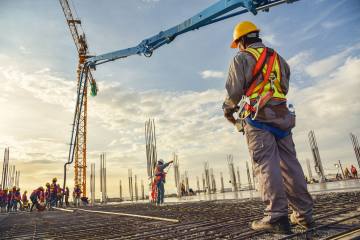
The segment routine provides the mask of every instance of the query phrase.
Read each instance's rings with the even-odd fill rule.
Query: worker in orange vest
[[[249,150],[254,166],[255,173],[258,179],[261,196],[266,206],[264,216],[261,220],[253,221],[251,225],[252,229],[273,232],[287,233],[291,232],[288,216],[288,203],[293,212],[290,218],[291,222],[306,228],[313,227],[312,211],[313,207],[313,201],[307,189],[304,173],[296,156],[295,146],[292,137],[291,130],[295,125],[295,112],[288,109],[286,97],[289,87],[290,69],[285,60],[274,50],[265,46],[259,35],[260,31],[254,23],[246,21],[235,25],[231,47],[239,51],[231,62],[226,84],[227,95],[223,104],[224,115],[231,123],[235,125],[238,131],[245,133]],[[239,118],[233,117],[236,112]]]
[[[170,165],[173,161],[167,162],[169,163],[164,163],[164,160],[160,159],[157,163],[156,167],[155,168],[155,181],[157,189],[157,199],[156,204],[159,206],[164,203],[164,192],[165,194],[164,184],[166,180],[166,174],[164,171],[164,169]]]

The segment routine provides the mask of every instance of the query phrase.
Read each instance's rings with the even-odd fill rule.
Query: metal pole
[[[239,167],[237,167],[237,174],[238,186],[238,190],[242,189],[241,188],[241,184],[240,175]]]
[[[144,183],[142,179],[141,182],[141,188],[142,198],[140,199],[145,200],[144,186]]]
[[[251,178],[249,166],[248,161],[246,161],[246,167],[247,171],[248,183],[250,191],[252,189],[253,189]]]
[[[311,130],[308,135],[311,149],[313,154],[315,165],[315,169],[319,176],[320,180],[320,182],[325,182],[326,180],[324,171],[321,160],[319,150],[316,139],[315,134],[313,130]]]
[[[199,178],[200,177],[196,176],[197,182],[197,192],[200,193],[200,185]]]
[[[311,182],[313,178],[310,164],[310,160],[308,159],[306,159],[306,162],[308,171],[309,181]]]
[[[122,201],[122,182],[120,179],[119,185],[120,197],[120,201]]]
[[[135,200],[138,201],[138,188],[137,179],[137,175],[135,175]]]
[[[221,190],[220,190],[223,194],[224,190],[224,187],[223,174],[221,171],[220,174],[221,186]]]
[[[345,179],[345,175],[343,170],[342,165],[340,160],[338,160],[339,164],[343,177],[343,179]]]
[[[359,169],[360,167],[360,149],[358,141],[357,136],[351,133],[350,132],[350,137],[352,142],[355,155],[356,158],[358,163]]]

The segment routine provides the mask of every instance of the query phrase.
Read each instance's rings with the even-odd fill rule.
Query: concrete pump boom
[[[187,32],[192,31],[216,22],[248,12],[255,14],[259,11],[263,10],[266,11],[271,7],[285,3],[291,3],[300,0],[221,0],[180,24],[159,33],[140,42],[137,46],[112,52],[92,57],[87,60],[87,64],[95,70],[95,66],[109,61],[113,61],[117,59],[124,58],[133,55],[139,55],[143,54],[144,56],[149,57],[152,55],[153,51],[160,47],[173,41],[178,36]],[[241,10],[233,13],[228,13],[240,7],[245,8]]]

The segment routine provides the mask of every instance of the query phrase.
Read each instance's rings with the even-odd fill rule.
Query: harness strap
[[[253,92],[256,87],[256,80],[261,72],[266,62],[265,59],[266,61],[268,50],[268,48],[264,48],[264,49],[259,58],[254,68],[252,73],[253,77],[252,78],[252,82],[249,88],[246,93],[246,96],[250,96],[252,92]],[[251,51],[250,54],[252,54]]]
[[[267,69],[264,80],[260,85],[261,87],[258,94],[259,94],[259,96],[261,95],[263,91],[265,86],[269,81],[270,75],[272,71],[273,65],[276,58],[277,54],[278,53],[274,52],[269,60],[269,62],[267,68]]]

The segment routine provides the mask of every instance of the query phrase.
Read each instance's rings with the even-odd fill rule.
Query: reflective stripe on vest
[[[282,91],[280,83],[281,81],[281,72],[279,60],[279,59],[278,55],[275,59],[270,76],[270,80],[265,86],[261,86],[263,82],[259,82],[255,87],[248,97],[252,100],[256,99],[259,95],[259,91],[263,88],[263,91],[261,92],[261,96],[263,96],[267,94],[271,88],[271,80],[273,83],[273,98],[282,99],[280,100],[287,99],[285,95]],[[245,51],[251,54],[256,60],[258,62],[265,48],[247,48]],[[267,64],[269,63],[265,63],[262,69],[262,74],[264,79],[267,69]],[[253,81],[258,81],[257,77],[256,79],[253,79]],[[253,72],[253,75],[257,73]]]

